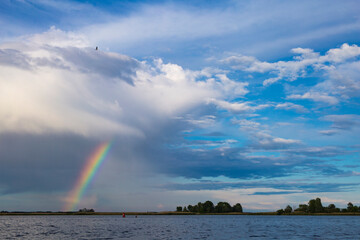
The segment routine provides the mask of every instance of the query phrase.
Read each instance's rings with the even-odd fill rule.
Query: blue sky
[[[114,141],[108,157],[97,173],[78,207],[94,208],[99,211],[149,211],[174,210],[175,206],[191,204],[204,200],[240,202],[246,211],[272,210],[307,202],[310,198],[321,197],[325,204],[333,203],[341,207],[351,201],[355,204],[360,195],[359,181],[360,175],[360,142],[358,136],[360,132],[360,25],[358,1],[98,1],[70,1],[32,0],[0,2],[0,162],[0,205],[5,210],[59,210],[68,201],[67,197],[88,156],[103,141]]]

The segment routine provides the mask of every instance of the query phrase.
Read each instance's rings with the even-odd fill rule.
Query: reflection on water
[[[202,215],[200,216],[137,216],[128,216],[124,218],[120,216],[0,216],[0,239],[123,239],[360,239],[360,216],[240,216]]]

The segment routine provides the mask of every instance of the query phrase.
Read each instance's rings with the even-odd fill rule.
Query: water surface
[[[262,216],[228,215],[172,216],[130,216],[123,218],[119,216],[102,216],[96,215],[94,216],[0,216],[0,239],[115,239],[228,239],[360,239],[360,216]]]

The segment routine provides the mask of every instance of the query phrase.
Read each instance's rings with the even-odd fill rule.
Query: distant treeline
[[[333,204],[329,204],[327,207],[322,205],[320,197],[315,199],[311,199],[308,203],[309,204],[300,204],[298,208],[294,209],[289,205],[284,209],[280,209],[276,211],[278,215],[285,214],[289,214],[293,212],[316,213],[324,213],[351,212],[360,212],[360,207],[354,205],[350,202],[348,203],[347,208],[341,208],[343,209],[338,208]]]
[[[94,211],[96,210],[92,209],[82,208],[84,209],[79,209],[78,212],[87,213],[96,212]]]
[[[183,206],[185,207],[180,206],[176,207],[176,211],[179,212],[184,212],[205,213],[221,213],[238,212],[242,213],[243,211],[242,207],[240,203],[236,203],[235,205],[231,206],[229,203],[225,202],[220,202],[215,206],[211,201],[207,201],[203,203],[199,202],[197,205],[193,205]]]

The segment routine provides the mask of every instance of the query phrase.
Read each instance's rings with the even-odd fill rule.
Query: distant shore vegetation
[[[176,211],[148,212],[95,212],[95,210],[90,208],[83,208],[76,211],[65,211],[67,212],[60,211],[56,212],[48,211],[8,211],[4,210],[0,211],[0,215],[123,215],[124,213],[127,215],[184,215],[211,214],[218,214],[231,215],[235,214],[248,215],[360,215],[360,206],[357,206],[350,202],[349,202],[345,208],[337,208],[334,203],[324,207],[320,198],[319,198],[309,200],[308,204],[299,204],[298,207],[288,205],[283,209],[272,212],[243,212],[242,204],[238,203],[232,206],[227,202],[219,202],[215,206],[211,201],[199,202],[198,204],[185,206],[177,206]]]
[[[319,213],[353,213],[360,212],[360,207],[353,205],[350,201],[347,205],[347,208],[343,208],[341,209],[336,207],[335,204],[330,204],[327,206],[323,206],[320,198],[315,198],[317,199],[312,199],[307,203],[309,204],[299,204],[299,207],[294,209],[289,205],[287,205],[284,209],[280,209],[276,211],[277,215],[296,213],[306,213],[310,214]]]
[[[205,203],[200,202],[196,205],[190,205],[182,207],[183,206],[177,206],[176,209],[177,212],[182,212],[203,213],[226,213],[235,212],[242,213],[243,211],[242,205],[240,203],[236,203],[236,204],[232,206],[227,202],[219,202],[216,206],[210,201],[203,202]]]

